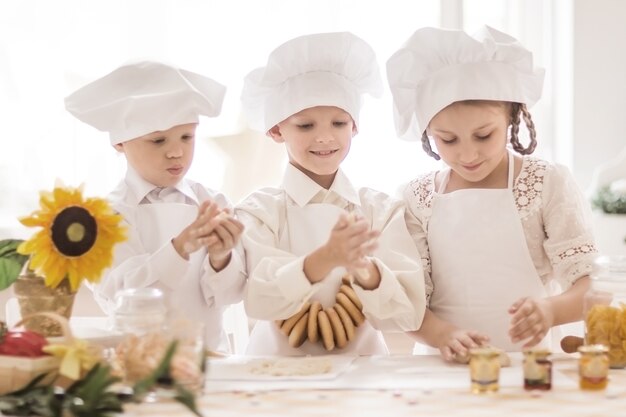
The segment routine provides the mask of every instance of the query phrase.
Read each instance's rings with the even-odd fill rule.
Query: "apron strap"
[[[514,160],[513,156],[510,151],[509,153],[507,150],[508,160],[508,174],[507,189],[512,189],[513,185],[514,175]]]
[[[448,168],[443,171],[442,175],[443,175],[439,188],[437,189],[437,193],[439,194],[443,194],[447,185],[448,184],[451,171],[451,168]]]

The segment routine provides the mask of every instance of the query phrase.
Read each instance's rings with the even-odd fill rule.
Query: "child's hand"
[[[243,224],[240,221],[233,217],[229,209],[224,209],[215,218],[220,221],[216,225],[213,233],[218,239],[214,242],[207,245],[207,250],[209,254],[209,260],[214,270],[218,271],[224,268],[230,260],[232,249],[236,246],[239,241],[244,228]]]
[[[545,336],[554,323],[554,316],[548,301],[544,299],[536,299],[525,297],[516,301],[508,310],[511,315],[511,324],[509,334],[513,343],[528,339],[523,347],[532,347],[539,343]]]
[[[368,267],[369,262],[365,257],[378,248],[377,239],[380,233],[377,231],[371,231],[367,222],[361,217],[357,217],[354,221],[350,220],[347,213],[342,213],[338,221],[332,230],[330,237],[326,245],[327,252],[332,257],[331,262],[336,266],[341,266],[351,271]]]
[[[446,334],[444,333],[442,338],[437,347],[438,347],[443,358],[447,361],[453,361],[457,357],[467,357],[469,354],[469,349],[478,347],[487,344],[489,340],[489,337],[481,333],[474,331],[470,331],[453,328],[451,331]]]
[[[211,201],[206,201],[201,204],[198,211],[198,217],[176,237],[171,241],[174,247],[181,257],[188,260],[189,254],[194,252],[204,246],[208,246],[217,242],[218,238],[213,232],[217,224],[219,224],[219,219],[214,219],[220,210],[217,204]]]

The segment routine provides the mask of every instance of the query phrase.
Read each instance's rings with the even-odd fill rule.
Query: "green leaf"
[[[108,390],[113,384],[119,381],[119,378],[111,376],[111,371],[109,367],[98,364],[91,369],[83,379],[77,381],[68,388],[64,400],[64,409],[68,409],[75,417],[91,417],[108,416],[115,412],[123,412],[121,400],[112,392]]]
[[[178,341],[174,340],[168,346],[163,358],[155,370],[147,377],[135,384],[133,388],[135,400],[141,400],[149,390],[156,386],[159,379],[168,376],[171,361],[176,351]],[[199,417],[203,417],[196,406],[194,393],[175,383],[174,387],[176,391],[174,399],[184,405],[192,412]]]
[[[54,398],[53,390],[51,386],[36,386],[34,385],[42,379],[38,377],[26,387],[18,391],[0,397],[0,411],[5,415],[28,416],[32,415],[48,417],[55,417],[60,414],[55,413],[51,403]]]
[[[175,388],[177,393],[174,399],[188,408],[192,412],[199,417],[204,417],[201,413],[197,408],[195,400],[195,397],[193,393],[182,386],[176,384]]]
[[[158,379],[168,374],[169,372],[170,364],[177,347],[177,341],[172,341],[169,345],[163,358],[159,364],[152,373],[145,378],[137,382],[133,387],[134,392],[136,396],[140,397],[147,393],[152,388],[156,385]]]
[[[23,240],[8,239],[0,241],[0,290],[3,290],[7,288],[18,278],[21,271],[28,258],[28,256],[17,253],[17,248],[22,241]]]
[[[0,290],[4,290],[14,283],[17,279],[23,267],[15,260],[11,258],[0,258]]]
[[[5,257],[7,253],[16,253],[17,249],[17,248],[23,241],[24,240],[10,239],[3,239],[5,240],[0,240],[0,258]]]

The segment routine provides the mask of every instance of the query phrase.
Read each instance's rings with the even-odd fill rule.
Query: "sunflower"
[[[96,198],[83,198],[82,187],[76,188],[56,186],[52,192],[40,192],[40,209],[28,216],[19,219],[22,224],[28,227],[41,227],[43,228],[18,247],[18,252],[25,255],[30,255],[29,267],[38,274],[43,276],[48,287],[55,288],[67,277],[69,281],[72,291],[77,291],[83,279],[93,282],[98,282],[102,271],[113,263],[113,245],[126,239],[125,229],[120,224],[123,218],[114,212],[105,199]]]

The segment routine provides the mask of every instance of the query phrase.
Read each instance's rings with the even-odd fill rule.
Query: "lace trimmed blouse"
[[[591,272],[592,261],[597,254],[592,232],[590,207],[583,196],[567,168],[533,157],[523,157],[521,170],[514,182],[513,189],[515,201],[531,258],[539,276],[544,284],[548,284],[552,279],[558,282],[563,290],[568,289],[575,281]],[[407,226],[421,254],[425,273],[427,298],[429,300],[433,290],[430,260],[427,238],[429,221],[432,211],[432,204],[435,193],[435,171],[423,175],[410,182],[404,190],[403,195],[409,209],[406,214]]]

